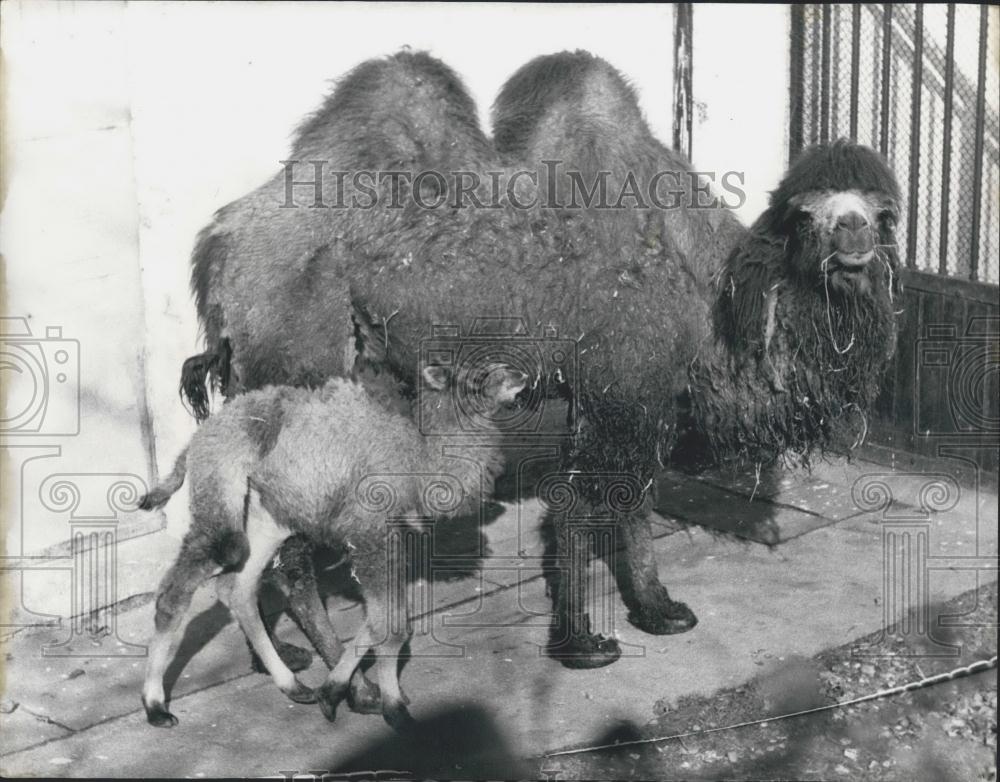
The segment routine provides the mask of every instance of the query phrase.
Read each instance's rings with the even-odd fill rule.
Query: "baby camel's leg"
[[[410,639],[411,631],[406,610],[405,601],[399,604],[399,617],[393,617],[398,611],[376,597],[366,602],[366,624],[371,630],[373,638],[377,639],[381,636],[383,640],[372,647],[377,660],[376,666],[382,698],[382,714],[386,722],[396,730],[404,730],[414,722],[406,706],[409,701],[401,689],[398,675],[400,654],[403,647]],[[394,629],[394,624],[402,625]],[[383,628],[388,628],[387,634]]]
[[[312,544],[301,535],[294,535],[283,543],[279,556],[282,565],[275,570],[279,583],[286,594],[288,602],[288,614],[310,642],[331,671],[344,653],[344,648],[327,612],[317,584]],[[359,665],[351,679],[351,686],[347,693],[347,706],[360,714],[382,714],[382,702],[377,684],[368,680]],[[283,650],[281,644],[268,627],[270,636],[283,660],[288,661],[288,656]],[[289,664],[293,671],[298,669]]]
[[[406,608],[406,592],[405,569],[397,557],[376,552],[368,556],[356,557],[355,570],[365,596],[365,621],[354,643],[354,649],[345,654],[331,672],[319,693],[320,705],[328,719],[334,720],[336,706],[348,691],[350,680],[361,659],[370,648],[376,654],[376,665],[381,693],[383,717],[389,725],[398,730],[406,729],[413,721],[406,707],[408,700],[401,690],[398,675],[399,654],[412,633]]]
[[[220,596],[229,606],[257,654],[277,685],[291,700],[301,703],[314,703],[316,699],[311,689],[300,683],[279,656],[267,633],[258,608],[258,598],[261,575],[283,542],[292,533],[289,529],[278,526],[253,494],[248,508],[246,533],[250,541],[251,552],[241,571],[225,576],[225,581],[220,581]]]
[[[319,592],[311,551],[308,557],[297,557],[300,568],[284,567],[284,574],[287,582],[289,614],[320,654],[328,669],[333,670],[342,657],[344,650],[333,626]],[[371,714],[382,713],[379,687],[366,678],[363,669],[359,666],[354,670],[347,696],[348,705],[354,712]],[[317,692],[324,715],[335,713],[336,704],[324,706],[322,702],[323,692]],[[280,552],[283,559],[294,539],[286,543]]]
[[[142,701],[149,723],[158,727],[172,727],[177,724],[177,718],[167,710],[163,681],[164,675],[177,643],[184,616],[198,587],[215,571],[220,567],[208,554],[204,537],[197,532],[198,524],[196,519],[192,530],[185,538],[176,561],[161,581],[156,599],[155,634],[150,646],[142,695]]]

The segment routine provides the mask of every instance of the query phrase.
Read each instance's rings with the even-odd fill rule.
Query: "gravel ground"
[[[763,672],[747,684],[706,697],[658,703],[655,718],[641,728],[624,726],[601,743],[689,733],[699,734],[666,741],[583,754],[545,758],[539,765],[539,776],[552,779],[696,779],[897,780],[939,782],[946,780],[996,780],[997,739],[997,668],[908,693],[782,720],[781,715],[847,700],[951,670],[997,654],[997,584],[993,582],[933,608],[931,615],[936,640],[958,645],[958,656],[932,656],[941,648],[901,635],[899,626],[826,651],[813,658],[759,659]],[[764,724],[709,733],[702,731],[768,717]],[[962,626],[937,627],[937,616],[945,616]]]

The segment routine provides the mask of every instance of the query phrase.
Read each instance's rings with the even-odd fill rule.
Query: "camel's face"
[[[777,238],[783,238],[784,272],[808,290],[847,295],[870,295],[880,279],[894,283],[898,264],[895,231],[899,210],[899,187],[885,159],[872,149],[845,140],[805,150],[772,194],[770,208],[763,218],[767,231]]]
[[[809,285],[837,292],[867,294],[871,292],[873,281],[880,276],[890,278],[896,274],[898,265],[895,234],[898,207],[892,196],[884,193],[847,190],[843,191],[808,191],[789,199],[789,211],[786,217],[790,239],[787,248],[791,273]]]
[[[450,390],[454,397],[450,400],[441,400],[476,412],[489,418],[505,405],[510,404],[525,387],[529,379],[528,375],[519,370],[501,363],[485,362],[481,365],[461,366],[453,373],[450,367],[427,365],[422,372],[426,387],[433,392],[441,393]]]

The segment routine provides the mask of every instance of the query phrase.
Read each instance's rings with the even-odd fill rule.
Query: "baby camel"
[[[387,546],[387,518],[443,517],[471,511],[490,493],[503,465],[493,417],[524,388],[528,376],[503,365],[493,364],[456,370],[436,365],[423,368],[415,420],[389,410],[358,383],[336,378],[317,390],[273,386],[235,398],[199,428],[168,479],[142,500],[144,508],[163,505],[190,474],[191,525],[176,561],[162,581],[157,596],[155,626],[142,697],[149,723],[170,728],[178,721],[166,708],[163,680],[185,613],[199,584],[219,572],[219,598],[227,603],[279,688],[294,702],[319,704],[331,720],[340,701],[378,706],[377,689],[364,678],[358,664],[369,648],[375,653],[383,717],[392,727],[403,728],[411,721],[398,680],[398,654],[412,633],[406,613],[405,566],[395,546]],[[285,539],[300,532],[318,543],[346,548],[365,601],[365,622],[355,641],[356,654],[342,655],[317,693],[300,683],[274,650],[258,613],[257,596],[261,574]],[[442,436],[461,433],[458,408],[479,410],[484,424],[458,438]]]

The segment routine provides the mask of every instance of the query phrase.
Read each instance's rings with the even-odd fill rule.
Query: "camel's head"
[[[897,284],[898,258],[895,233],[899,212],[899,191],[893,173],[877,153],[866,147],[843,141],[807,150],[794,165],[772,195],[769,209],[762,218],[770,234],[780,236],[784,242],[785,275],[810,288],[832,293],[836,297],[853,294],[870,295],[880,279],[886,285]]]
[[[528,375],[517,369],[498,362],[486,362],[482,364],[462,366],[455,370],[448,366],[429,364],[422,369],[423,390],[427,392],[421,399],[436,406],[445,405],[465,411],[467,415],[479,420],[488,421],[503,407],[512,403],[529,381]]]
[[[883,374],[896,348],[897,315],[902,309],[895,235],[899,192],[894,176],[880,156],[868,148],[842,141],[805,151],[772,194],[770,206],[728,258],[720,274],[714,313],[714,330],[725,350],[719,365],[694,373],[694,385],[711,387],[713,373],[727,380],[694,400],[695,414],[717,451],[762,460],[791,451],[805,455],[813,447],[837,441],[846,446],[862,441]]]
[[[800,353],[815,357],[829,349],[846,356],[845,345],[855,345],[852,357],[863,351],[883,362],[895,350],[895,312],[901,308],[898,256],[894,231],[899,209],[899,190],[893,174],[881,157],[871,149],[845,141],[807,149],[772,193],[768,210],[757,220],[745,241],[732,252],[719,277],[719,294],[715,314],[716,331],[737,355],[771,348],[775,332],[784,331]]]

